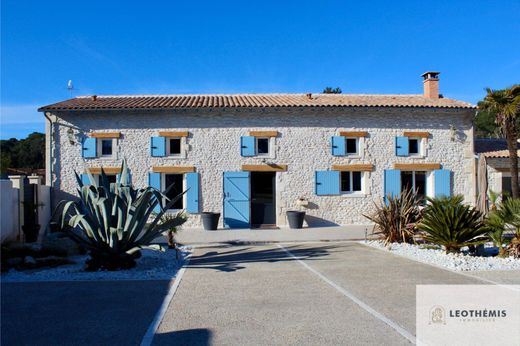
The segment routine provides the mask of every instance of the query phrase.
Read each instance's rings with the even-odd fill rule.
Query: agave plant
[[[435,244],[444,246],[447,253],[458,253],[462,247],[480,244],[486,241],[486,236],[487,231],[482,220],[482,213],[473,207],[464,204],[462,195],[453,197],[427,198],[428,204],[423,212],[423,217],[417,228],[425,233],[424,240]]]
[[[165,221],[159,222],[165,213],[184,193],[170,200],[166,198],[165,194],[152,187],[141,189],[134,189],[129,182],[129,174],[125,160],[115,183],[110,183],[104,171],[101,169],[101,177],[99,185],[95,183],[95,179],[89,174],[91,184],[84,184],[77,173],[79,201],[60,201],[62,228],[67,229],[68,235],[81,246],[88,250],[90,257],[87,261],[87,270],[105,269],[110,270],[126,269],[135,266],[135,259],[139,257],[141,249],[163,250],[160,245],[150,243],[164,232],[181,225],[187,220],[187,216],[181,212]],[[159,205],[161,211],[154,214],[154,208]]]
[[[389,196],[386,203],[382,202],[380,205],[376,205],[376,211],[371,215],[363,215],[368,219],[375,223],[378,231],[376,234],[383,234],[385,245],[394,242],[403,242],[410,243],[414,242],[415,229],[415,225],[418,221],[420,217],[420,211],[416,194],[411,190],[407,189],[398,196]]]
[[[520,200],[509,198],[501,203],[498,208],[490,213],[486,223],[489,232],[488,235],[489,237],[499,249],[499,255],[504,256],[508,253],[515,257],[520,257]],[[506,249],[503,244],[508,244]]]

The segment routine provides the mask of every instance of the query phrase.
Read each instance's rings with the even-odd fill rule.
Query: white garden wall
[[[453,194],[463,194],[467,202],[474,203],[475,197],[472,118],[475,110],[434,109],[428,108],[345,108],[341,109],[319,108],[286,109],[200,110],[155,111],[151,112],[59,113],[53,139],[54,171],[53,179],[57,194],[56,201],[76,195],[76,182],[74,172],[83,172],[86,167],[119,166],[123,158],[127,158],[134,184],[141,187],[146,185],[152,166],[195,166],[201,177],[201,211],[222,211],[222,175],[224,171],[239,171],[242,164],[262,164],[262,158],[246,158],[240,156],[240,136],[248,135],[250,130],[275,130],[280,133],[276,141],[275,157],[267,162],[288,165],[288,171],[277,173],[277,224],[286,225],[285,211],[296,208],[296,201],[300,196],[308,199],[311,207],[306,210],[312,225],[369,223],[362,215],[373,211],[374,202],[379,203],[383,195],[383,171],[392,168],[394,163],[438,163],[453,172]],[[336,196],[315,196],[314,174],[316,170],[328,170],[334,164],[348,164],[353,163],[372,163],[375,170],[369,174],[366,195],[362,197]],[[187,140],[190,148],[185,159],[159,158],[150,156],[150,137],[157,136],[160,130],[187,130],[190,134]],[[81,154],[81,140],[91,131],[121,132],[116,159],[82,159]],[[368,131],[370,135],[364,141],[363,156],[359,158],[335,157],[330,154],[330,137],[343,130]],[[428,131],[427,156],[423,158],[395,157],[394,138],[402,135],[403,131]],[[199,226],[198,217],[192,217],[187,226]],[[73,141],[67,131],[74,130]]]
[[[1,242],[9,240],[15,240],[18,234],[20,228],[19,227],[19,189],[15,189],[11,180],[0,180],[0,228]]]

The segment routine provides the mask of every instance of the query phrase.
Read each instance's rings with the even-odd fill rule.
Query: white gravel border
[[[176,261],[176,251],[168,249],[164,252],[149,250],[143,250],[141,258],[137,259],[137,263],[136,267],[128,270],[88,272],[84,271],[87,255],[70,257],[68,258],[75,263],[52,268],[43,268],[31,270],[19,271],[12,269],[6,273],[2,273],[1,278],[1,282],[31,282],[54,281],[108,281],[131,280],[170,280],[175,277],[178,271],[182,266],[191,249],[188,247],[179,248],[179,259]]]
[[[385,246],[383,241],[360,241],[361,244],[389,252],[410,259],[455,271],[481,271],[504,270],[520,270],[520,259],[515,259],[511,257],[502,258],[498,257],[488,257],[472,256],[464,254],[446,254],[444,250],[427,248],[423,245],[418,245],[403,243],[392,243],[387,246]]]

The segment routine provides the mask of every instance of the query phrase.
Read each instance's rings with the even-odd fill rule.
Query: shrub
[[[183,193],[171,200],[164,206],[162,200],[167,200],[164,194],[150,186],[144,189],[134,189],[129,182],[129,173],[125,162],[123,162],[120,173],[115,183],[110,184],[103,170],[101,172],[101,182],[98,187],[96,183],[84,185],[76,173],[80,201],[64,201],[59,204],[64,206],[61,212],[62,228],[66,229],[67,234],[80,245],[88,250],[90,257],[87,261],[87,270],[95,270],[102,269],[113,270],[126,269],[135,266],[135,259],[139,257],[141,249],[163,250],[160,245],[151,245],[151,242],[165,232],[186,222],[187,218],[185,214],[181,212],[163,222],[159,222],[167,209],[182,197]],[[158,214],[151,215],[157,205],[161,206],[161,210]],[[91,175],[89,181],[96,182]],[[152,215],[151,223],[147,222]],[[71,227],[64,227],[66,223]]]
[[[520,200],[509,198],[501,203],[498,208],[490,212],[488,219],[486,221],[486,226],[488,230],[488,236],[499,249],[499,255],[504,256],[508,253],[515,257],[520,257]],[[508,237],[506,236],[512,233],[512,237]],[[504,248],[504,244],[508,244],[506,249]]]
[[[423,211],[423,217],[421,221],[417,226],[418,229],[425,232],[424,240],[445,247],[447,253],[460,252],[461,247],[479,244],[485,241],[485,236],[487,232],[482,221],[482,213],[473,207],[464,204],[462,195],[453,197],[427,198],[428,202],[426,207]]]
[[[415,223],[420,219],[420,212],[417,201],[416,195],[410,190],[406,190],[397,197],[388,196],[387,202],[376,206],[376,211],[371,215],[363,215],[376,224],[377,231],[376,234],[382,234],[384,238],[385,244],[396,242],[402,242],[411,243],[414,241],[415,229]]]

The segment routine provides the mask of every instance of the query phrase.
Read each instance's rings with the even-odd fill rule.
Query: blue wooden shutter
[[[397,156],[409,156],[409,142],[408,137],[401,137],[397,136],[395,142],[395,147],[396,147],[395,151]]]
[[[444,169],[440,169],[438,170],[434,170],[434,189],[435,187],[434,196],[437,197],[442,197],[440,196],[451,197],[451,171]]]
[[[161,191],[161,173],[151,172],[149,174],[149,186]],[[154,209],[154,213],[158,213],[161,211],[161,207],[163,203],[162,199]]]
[[[192,213],[199,213],[199,173],[186,173],[186,184],[187,188],[186,199],[186,208],[187,212]]]
[[[162,157],[166,155],[166,142],[165,137],[151,137],[151,156],[154,157]]]
[[[384,198],[386,202],[389,196],[394,197],[399,197],[401,192],[401,174],[400,170],[384,170]]]
[[[241,147],[241,156],[247,157],[254,156],[256,155],[256,151],[255,147],[256,141],[256,137],[252,136],[242,136],[241,139],[240,143]]]
[[[332,136],[331,139],[331,152],[333,156],[345,156],[346,154],[346,142],[345,137],[341,136]]]
[[[81,180],[84,186],[85,185],[89,185],[91,184],[89,176],[90,175],[86,173],[82,173],[84,174],[81,174]]]
[[[97,139],[88,137],[83,141],[82,150],[82,156],[85,158],[94,158],[97,156],[96,147]]]
[[[340,171],[315,171],[315,191],[316,195],[340,195]]]

